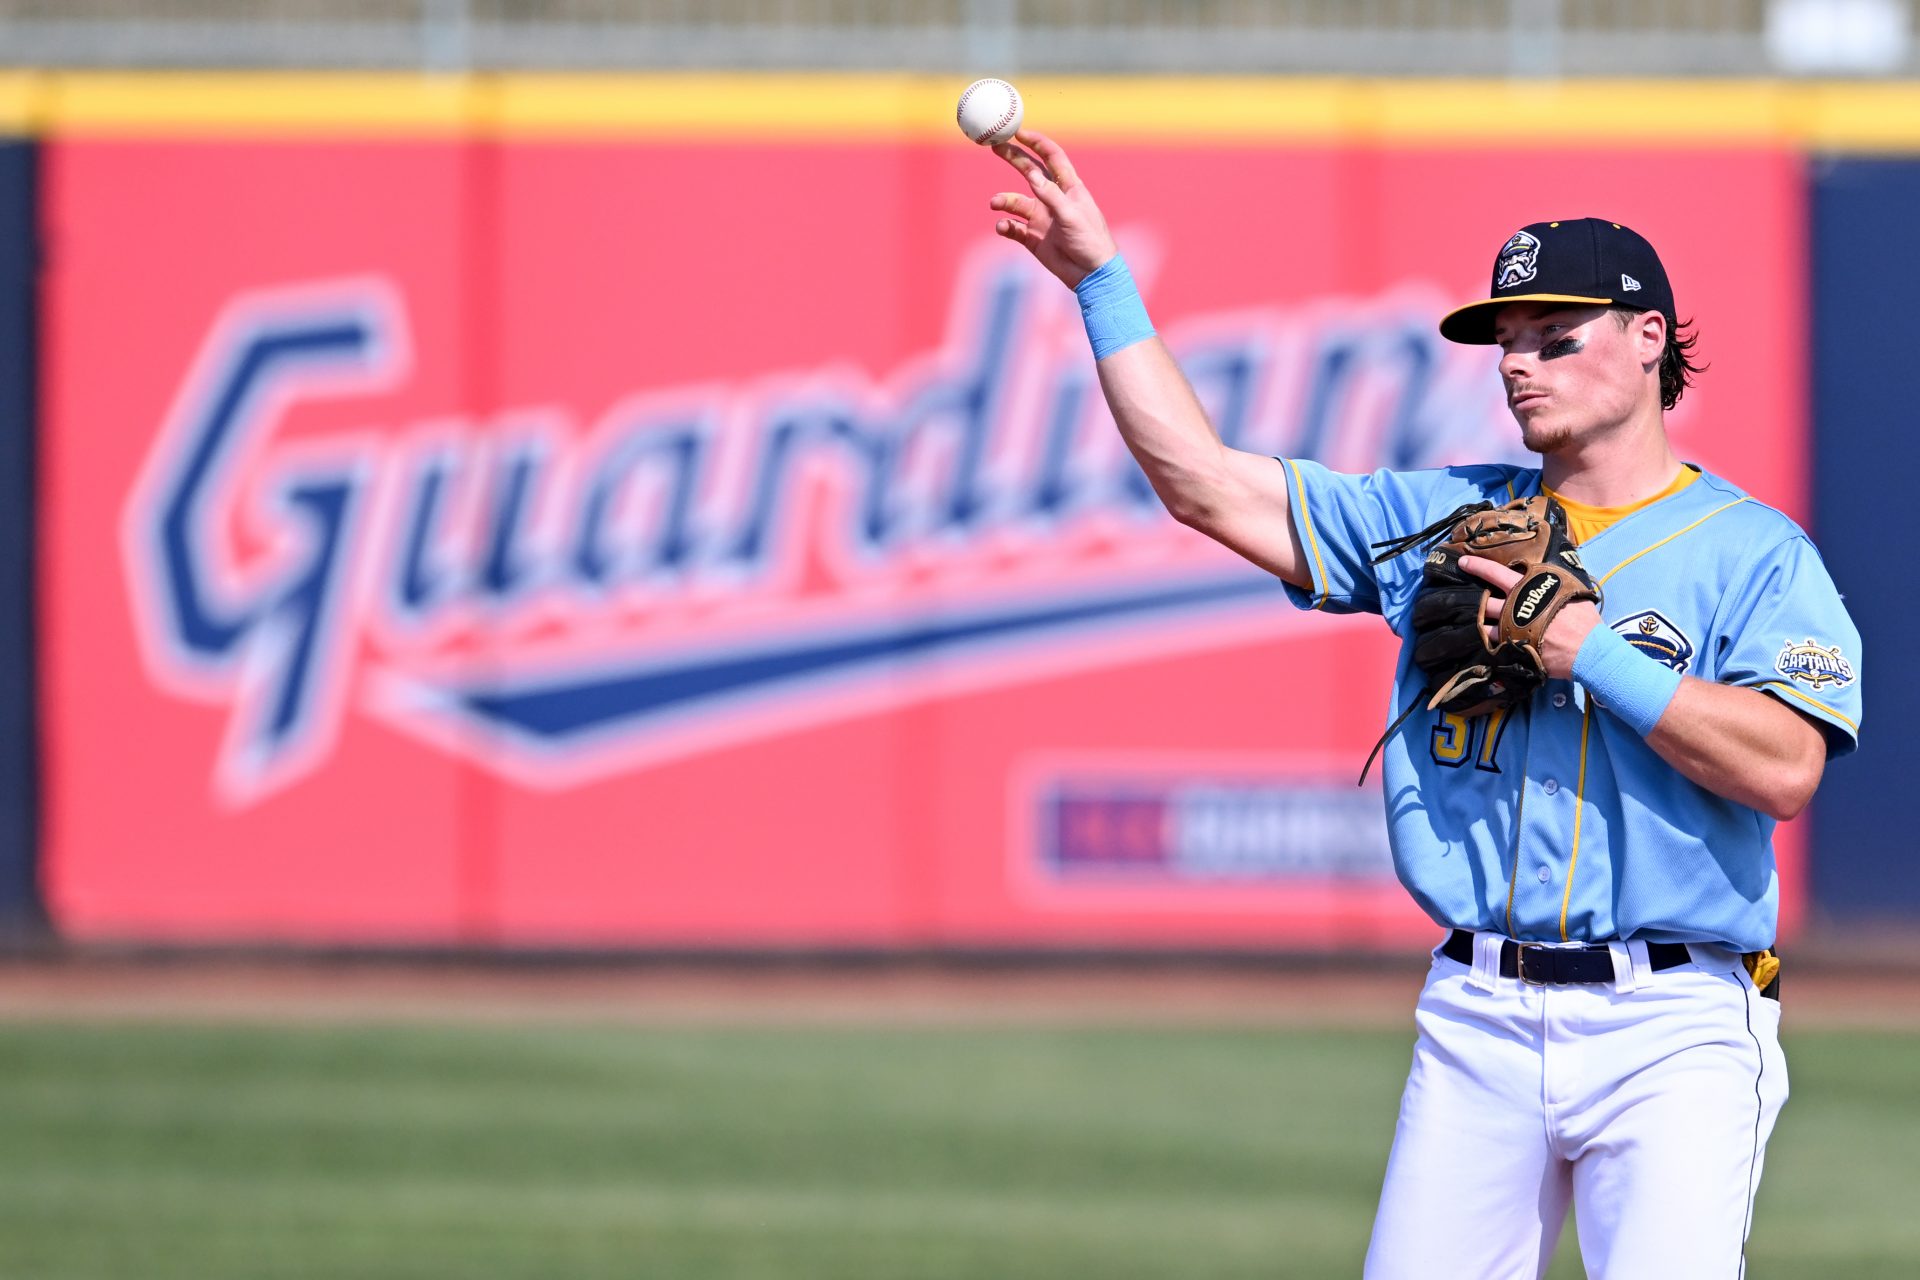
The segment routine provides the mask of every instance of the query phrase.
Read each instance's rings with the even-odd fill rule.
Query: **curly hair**
[[[1660,360],[1659,375],[1662,406],[1665,410],[1673,409],[1683,394],[1709,366],[1694,361],[1693,356],[1699,335],[1691,329],[1691,321],[1681,321],[1669,325],[1664,349]],[[1633,319],[1647,313],[1644,309],[1617,306],[1610,309],[1621,328],[1625,330]]]

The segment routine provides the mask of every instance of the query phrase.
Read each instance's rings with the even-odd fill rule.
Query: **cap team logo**
[[[1633,647],[1678,672],[1685,674],[1695,653],[1695,646],[1679,627],[1654,609],[1639,612],[1612,624],[1612,629],[1625,638]]]
[[[1776,661],[1776,670],[1789,679],[1817,691],[1830,684],[1841,689],[1855,680],[1855,669],[1837,646],[1824,646],[1808,638],[1798,643],[1787,641]]]
[[[1539,253],[1542,246],[1540,240],[1524,230],[1515,233],[1500,251],[1496,262],[1494,291],[1507,289],[1533,280],[1537,274]]]

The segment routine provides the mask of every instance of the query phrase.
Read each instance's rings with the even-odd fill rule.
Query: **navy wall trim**
[[[1920,248],[1912,233],[1920,214],[1920,158],[1815,158],[1811,159],[1810,255],[1815,539],[1863,637],[1865,709],[1860,751],[1830,767],[1813,807],[1812,903],[1818,916],[1829,921],[1907,918],[1920,912],[1920,859],[1913,857],[1912,817],[1904,807],[1914,785],[1903,731],[1920,713],[1920,682],[1913,680],[1906,653],[1920,627],[1920,603],[1887,575],[1915,540],[1915,486],[1920,483],[1920,403],[1908,378],[1920,352],[1903,318],[1910,299],[1920,295]]]
[[[16,940],[36,935],[45,928],[38,874],[38,755],[34,578],[37,513],[35,480],[37,283],[38,275],[37,144],[29,140],[0,139],[0,939]]]

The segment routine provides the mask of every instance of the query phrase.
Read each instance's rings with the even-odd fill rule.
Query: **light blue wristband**
[[[1097,361],[1155,335],[1155,331],[1124,258],[1117,254],[1084,278],[1075,289],[1094,356]]]
[[[1680,673],[1636,649],[1628,640],[1602,622],[1589,633],[1577,652],[1571,674],[1591,695],[1643,737],[1650,733],[1672,700],[1683,678]]]

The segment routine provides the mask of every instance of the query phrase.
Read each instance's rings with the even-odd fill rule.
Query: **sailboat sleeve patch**
[[[1613,623],[1611,628],[1621,635],[1636,649],[1682,674],[1687,672],[1695,655],[1694,642],[1675,624],[1656,610],[1643,610]]]

